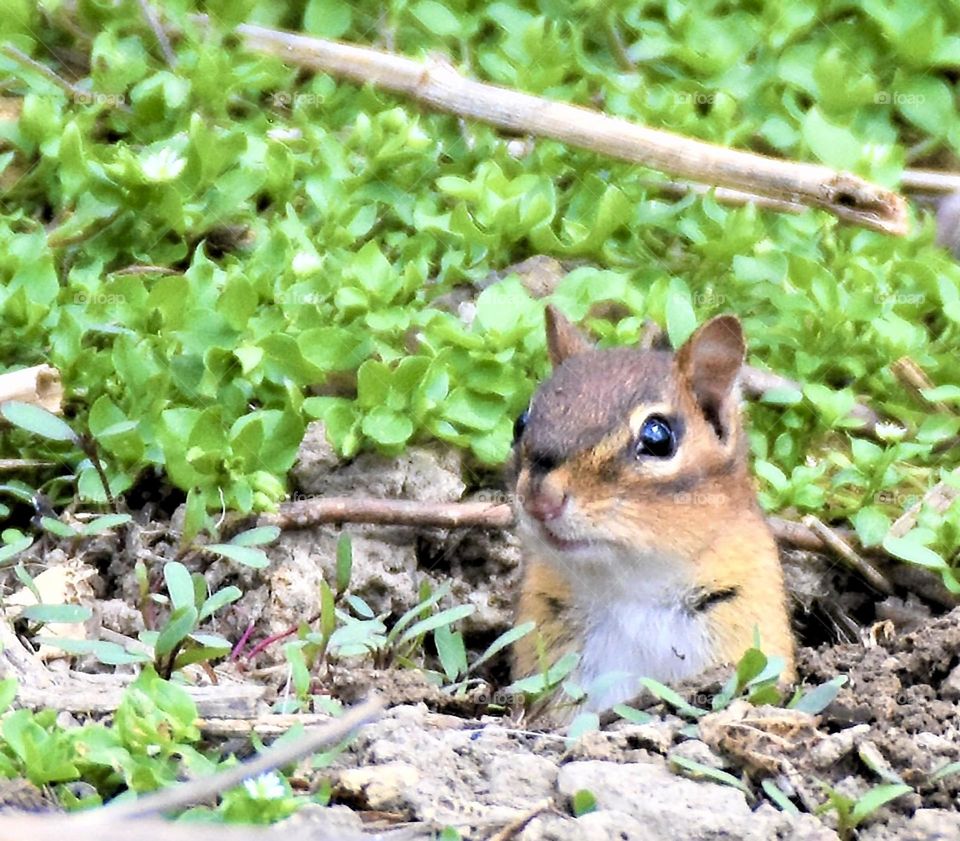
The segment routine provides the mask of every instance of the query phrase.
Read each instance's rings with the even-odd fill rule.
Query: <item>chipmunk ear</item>
[[[704,415],[722,442],[727,440],[738,415],[737,378],[744,360],[746,347],[741,324],[735,316],[723,315],[714,318],[698,328],[677,352],[676,368],[682,383],[687,383]]]
[[[547,348],[549,357],[553,366],[557,367],[567,358],[591,349],[591,344],[579,329],[573,324],[556,308],[552,305],[547,305],[545,312]]]

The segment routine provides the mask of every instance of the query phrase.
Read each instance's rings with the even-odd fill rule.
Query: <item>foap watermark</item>
[[[712,307],[722,307],[726,305],[727,301],[727,297],[721,293],[713,292],[700,292],[692,294],[692,300],[695,306]]]
[[[127,298],[124,295],[117,293],[79,291],[73,294],[73,303],[83,305],[91,304],[96,305],[113,305],[125,303]]]
[[[670,497],[674,504],[685,506],[716,506],[725,504],[728,498],[726,494],[717,492],[679,492],[674,494]]]
[[[100,106],[112,108],[116,108],[127,107],[126,97],[122,94],[110,94],[91,91],[78,90],[73,90],[72,97],[74,104],[89,106]]]
[[[319,306],[323,301],[323,296],[317,292],[301,292],[289,290],[285,290],[275,294],[274,299],[275,304],[283,306]]]
[[[510,505],[523,503],[523,495],[501,490],[493,489],[482,489],[474,494],[469,501],[494,505]]]
[[[888,91],[885,90],[877,92],[874,96],[874,103],[878,105],[894,105],[898,106],[907,105],[921,105],[927,100],[924,94],[903,93],[895,91]]]
[[[917,292],[905,293],[907,292],[876,292],[874,296],[874,303],[879,304],[888,303],[913,305],[922,303],[927,299],[924,294]]]
[[[715,102],[718,96],[717,92],[680,92],[675,95],[675,101],[679,104],[684,105],[707,106],[712,106]]]
[[[892,490],[881,490],[875,495],[874,499],[877,504],[882,504],[891,505],[900,508],[909,508],[922,501],[922,496],[914,493],[903,493]]]
[[[326,99],[321,95],[306,93],[292,93],[284,91],[278,91],[271,94],[271,100],[274,107],[283,108],[305,107],[322,105]]]

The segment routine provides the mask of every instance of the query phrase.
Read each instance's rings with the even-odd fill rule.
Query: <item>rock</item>
[[[389,498],[450,502],[461,499],[466,487],[461,477],[461,456],[458,450],[436,446],[412,446],[395,458],[373,453],[362,453],[348,463],[340,461],[327,440],[323,424],[316,422],[309,425],[299,451],[292,474],[300,491],[293,499],[308,499],[311,495]]]
[[[599,808],[625,813],[644,824],[648,838],[700,839],[712,832],[716,837],[725,832],[740,838],[752,815],[743,793],[731,787],[707,782],[695,782],[673,774],[661,764],[641,763],[626,765],[597,761],[581,761],[562,766],[558,778],[558,787],[563,796],[572,797],[576,791],[586,789],[595,796]]]
[[[880,823],[858,830],[858,838],[862,841],[956,841],[960,836],[960,814],[949,809],[918,809],[911,817],[898,816],[887,823]]]
[[[478,826],[506,825],[555,794],[556,768],[562,742],[557,739],[553,758],[535,754],[527,745],[527,737],[517,736],[496,723],[482,727],[436,726],[437,718],[421,706],[405,706],[392,708],[388,715],[361,730],[350,752],[339,756],[338,766],[356,765],[358,770],[389,766],[407,766],[417,771],[416,780],[411,774],[397,781],[406,811],[411,818],[442,826],[447,824],[468,825],[473,821]],[[441,722],[457,721],[443,716]]]
[[[942,698],[948,701],[960,701],[960,665],[956,665],[951,671],[941,684],[940,693]]]
[[[315,833],[318,838],[337,838],[343,841],[362,841],[370,837],[363,832],[363,823],[359,816],[348,807],[339,805],[323,806],[316,804],[309,804],[299,809],[295,814],[271,827],[264,828],[264,836],[285,834],[290,835],[292,830],[296,836],[298,829],[305,838],[308,832],[311,836]]]
[[[347,769],[340,772],[334,787],[334,793],[340,799],[347,799],[355,803],[360,803],[364,809],[383,811],[406,811],[410,801],[410,794],[420,781],[420,775],[417,769],[408,763],[396,762],[378,765]]]
[[[576,819],[554,815],[539,816],[530,822],[518,837],[519,841],[646,841],[653,837],[639,821],[627,814],[612,810],[599,810],[582,816]]]
[[[571,763],[559,769],[558,788],[568,798],[581,789],[589,790],[595,797],[599,808],[593,817],[583,816],[577,820],[580,830],[608,834],[542,836],[561,838],[668,838],[680,841],[711,841],[728,838],[746,841],[767,841],[774,838],[786,841],[836,841],[836,835],[811,815],[789,816],[767,805],[752,812],[743,793],[734,788],[710,782],[697,782],[671,773],[664,765],[655,763],[617,764],[609,762],[588,761]]]
[[[711,749],[705,742],[697,739],[690,739],[679,744],[671,751],[671,755],[678,755],[715,769],[722,769],[728,766],[725,760]]]

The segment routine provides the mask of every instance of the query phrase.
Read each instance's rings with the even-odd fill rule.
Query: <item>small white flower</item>
[[[176,152],[170,147],[165,147],[147,156],[141,162],[141,171],[147,180],[156,183],[162,183],[174,180],[181,174],[186,165],[186,158],[178,156]]]
[[[271,772],[244,781],[244,786],[251,797],[258,800],[274,800],[283,798],[288,794],[282,781],[276,772]]]
[[[878,438],[887,441],[894,441],[902,439],[906,434],[907,430],[903,427],[895,423],[887,422],[878,422],[875,427],[875,431]]]
[[[291,264],[294,274],[301,276],[315,272],[321,268],[322,262],[321,258],[314,253],[307,251],[300,251],[294,255]]]

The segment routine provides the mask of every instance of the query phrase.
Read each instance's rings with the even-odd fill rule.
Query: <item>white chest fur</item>
[[[713,663],[707,618],[691,611],[677,600],[630,599],[590,605],[585,612],[585,634],[577,680],[588,693],[587,708],[599,711],[628,700],[638,692],[638,677],[649,677],[664,683],[671,683],[700,672]]]

